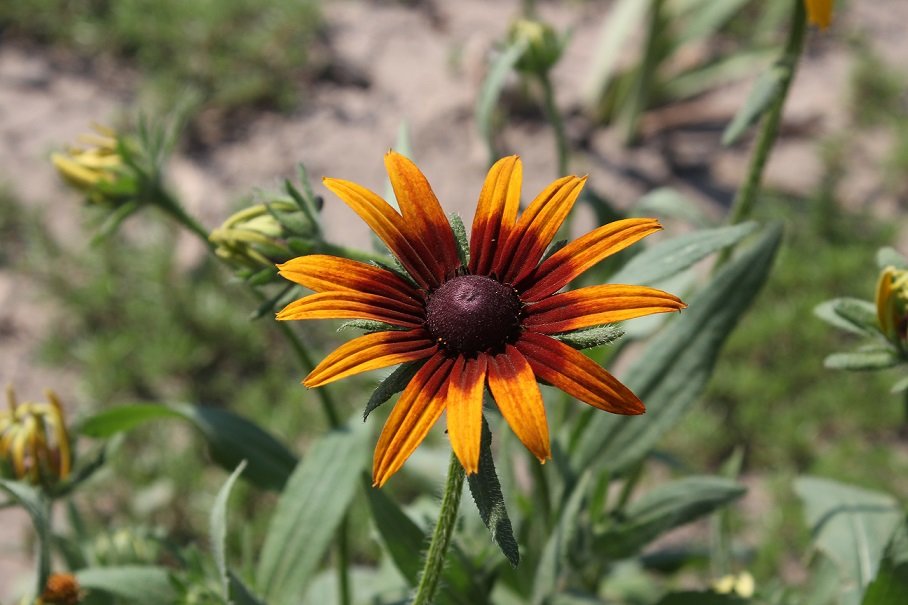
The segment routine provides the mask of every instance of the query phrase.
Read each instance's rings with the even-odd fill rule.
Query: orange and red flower
[[[479,463],[483,392],[487,387],[504,418],[527,448],[542,462],[551,456],[545,410],[536,379],[542,380],[599,409],[620,414],[641,414],[645,406],[629,389],[585,355],[554,337],[559,334],[650,314],[679,310],[686,306],[673,294],[638,285],[597,285],[559,293],[570,282],[598,262],[662,228],[654,218],[625,219],[601,226],[543,259],[545,253],[580,193],[586,179],[570,175],[552,182],[518,217],[523,165],[516,156],[501,159],[490,169],[481,192],[469,242],[469,261],[464,267],[452,228],[423,173],[406,157],[390,151],[384,159],[401,212],[367,189],[345,180],[324,179],[324,184],[354,210],[388,246],[407,274],[335,256],[305,255],[278,266],[281,275],[316,292],[287,305],[277,319],[351,318],[383,322],[388,328],[355,338],[328,355],[303,381],[306,386],[317,387],[354,374],[406,362],[423,362],[401,395],[384,426],[374,454],[373,481],[379,487],[402,466],[445,410],[451,446],[467,473],[476,473]]]

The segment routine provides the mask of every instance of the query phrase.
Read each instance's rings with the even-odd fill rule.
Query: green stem
[[[433,534],[418,587],[412,605],[429,605],[433,602],[445,561],[457,515],[464,479],[464,471],[458,459],[452,451],[448,472],[448,476],[442,501],[438,521]]]
[[[777,136],[784,106],[790,86],[796,72],[798,61],[803,50],[807,30],[806,13],[803,1],[795,1],[791,27],[783,54],[778,63],[784,70],[777,95],[764,118],[756,140],[745,181],[735,197],[730,214],[729,224],[741,223],[751,215],[760,186],[764,169]]]
[[[159,207],[166,211],[170,216],[198,237],[205,245],[208,249],[213,250],[215,245],[208,239],[209,233],[195,218],[188,214],[180,203],[162,187],[156,187],[154,194],[157,199]]]
[[[543,94],[544,108],[547,117],[554,130],[558,165],[558,173],[556,176],[559,178],[568,174],[569,164],[569,150],[564,123],[556,102],[554,88],[549,77],[548,72],[543,72],[538,74]]]

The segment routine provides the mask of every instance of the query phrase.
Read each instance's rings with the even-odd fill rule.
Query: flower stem
[[[792,3],[794,7],[791,26],[785,48],[778,64],[784,68],[777,95],[764,118],[756,140],[745,181],[735,197],[730,214],[729,223],[734,224],[740,223],[751,215],[760,186],[764,169],[777,136],[783,109],[790,87],[795,75],[798,61],[803,49],[807,29],[806,12],[803,2],[797,1]]]
[[[547,71],[538,74],[539,80],[543,94],[544,110],[549,121],[554,131],[555,137],[558,168],[557,178],[568,174],[569,164],[569,150],[564,123],[556,102],[554,89]]]
[[[452,451],[448,472],[448,476],[442,501],[439,516],[426,557],[419,584],[412,605],[429,605],[433,602],[443,568],[451,537],[457,516],[464,479],[464,469]]]

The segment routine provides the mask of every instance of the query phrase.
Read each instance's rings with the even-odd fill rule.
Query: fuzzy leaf
[[[372,411],[387,401],[396,394],[404,390],[424,362],[419,361],[405,363],[399,366],[386,378],[377,386],[366,405],[363,414],[363,421],[365,422]]]
[[[230,583],[226,559],[225,549],[227,529],[227,502],[231,491],[236,481],[247,465],[244,459],[228,478],[217,494],[209,519],[210,545],[222,586],[222,593],[226,599],[230,601]]]
[[[876,307],[872,302],[851,298],[840,298],[835,301],[835,310],[837,314],[849,322],[863,329],[866,333],[873,334],[880,333],[879,327],[879,321]]]
[[[256,585],[262,592],[263,600],[278,605],[296,603],[319,564],[352,500],[367,451],[367,431],[359,427],[357,430],[339,429],[330,432],[317,440],[294,470],[281,495],[269,525],[256,573]]]
[[[876,315],[873,315],[873,325],[869,327],[865,321],[856,321],[861,315],[866,316],[866,312],[862,313],[856,308],[860,306],[874,308],[868,301],[852,298],[837,298],[822,302],[814,308],[814,315],[833,326],[845,331],[864,336],[871,334],[879,334],[879,330],[876,326]]]
[[[823,366],[829,369],[857,371],[875,370],[893,367],[901,361],[898,355],[890,348],[875,347],[861,349],[851,352],[834,353],[826,357]]]
[[[422,553],[427,547],[428,541],[424,533],[396,503],[383,490],[373,488],[369,477],[363,473],[362,482],[371,513],[371,517],[393,562],[411,587],[416,586],[422,566]]]
[[[744,104],[731,121],[724,132],[721,141],[722,145],[727,146],[734,144],[747,130],[761,118],[778,96],[785,81],[788,77],[791,68],[776,64],[759,76],[752,90]]]
[[[623,417],[591,411],[581,418],[584,428],[572,452],[572,469],[585,469],[595,463],[619,474],[648,454],[665,432],[674,426],[700,395],[707,385],[720,350],[737,322],[758,294],[769,273],[782,236],[781,226],[773,225],[766,229],[755,245],[723,266],[703,291],[689,301],[689,308],[650,341],[623,381],[630,388],[647,404],[647,414],[636,417]]]
[[[757,225],[753,221],[737,225],[696,231],[678,236],[650,247],[635,256],[620,270],[610,278],[610,282],[626,284],[652,284],[676,275],[712,253],[735,244],[755,231]]]
[[[169,570],[163,567],[154,566],[126,565],[128,566],[87,568],[77,571],[75,575],[81,587],[90,591],[100,591],[138,605],[156,605],[175,602],[177,596],[171,582]]]
[[[624,335],[624,331],[619,327],[613,324],[607,324],[553,335],[553,337],[576,349],[585,349],[613,343],[619,339]]]
[[[519,562],[519,550],[507,512],[498,477],[495,468],[491,450],[491,434],[487,422],[483,416],[479,468],[477,473],[467,476],[469,487],[480,514],[481,519],[488,529],[493,540],[512,566],[516,567]]]

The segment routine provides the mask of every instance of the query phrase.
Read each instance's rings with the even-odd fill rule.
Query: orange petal
[[[450,224],[427,179],[414,163],[405,156],[390,150],[385,157],[385,165],[397,200],[405,222],[413,225],[414,229],[435,254],[433,258],[436,262],[436,277],[440,282],[448,275],[453,273],[460,263],[457,247]]]
[[[378,195],[363,187],[354,183],[338,179],[324,178],[323,182],[326,187],[337,195],[358,214],[390,249],[418,284],[423,288],[427,289],[440,285],[433,269],[435,256],[419,237],[419,232],[406,224],[398,213]]]
[[[497,256],[493,271],[504,283],[516,283],[520,276],[531,271],[535,267],[573,206],[583,187],[587,177],[568,176],[555,181],[538,196],[521,215],[514,228],[509,234],[500,254]]]
[[[522,163],[517,155],[499,159],[489,171],[480,194],[471,232],[470,249],[470,273],[487,276],[493,264],[497,250],[515,224],[520,202],[522,175]]]
[[[634,393],[595,362],[578,351],[555,339],[544,335],[528,331],[521,335],[516,346],[526,358],[536,376],[557,387],[576,398],[602,410],[618,414],[629,415],[642,414],[645,410],[644,405]]]
[[[544,404],[533,371],[526,358],[513,345],[507,345],[504,353],[488,357],[488,382],[490,391],[506,421],[524,445],[542,462],[551,457],[548,431]]]
[[[616,221],[598,228],[570,243],[547,259],[533,271],[518,280],[517,289],[524,292],[520,297],[526,302],[536,301],[559,290],[585,271],[607,257],[627,247],[662,228],[656,219],[648,218],[636,218]]]
[[[327,255],[308,255],[295,258],[277,266],[280,275],[289,280],[304,286],[316,292],[347,290],[357,291],[421,303],[422,299],[417,290],[409,283],[389,270],[365,263],[344,258]]]
[[[832,21],[832,17],[834,0],[805,0],[809,23],[824,29],[828,28]]]
[[[487,366],[486,356],[481,355],[475,359],[466,360],[462,357],[458,358],[450,376],[446,402],[448,434],[453,450],[468,475],[478,472],[482,421],[482,402]]]
[[[381,487],[398,470],[423,440],[430,429],[438,419],[445,407],[445,394],[454,360],[445,357],[443,353],[439,352],[429,359],[415,375],[402,394],[392,410],[384,426],[376,446],[373,461],[373,486]]]
[[[537,332],[551,334],[635,318],[646,315],[680,310],[686,306],[678,297],[663,291],[643,286],[609,284],[582,288],[553,295],[527,307],[528,316],[524,322],[525,326]]]
[[[386,331],[373,333],[358,337],[346,343],[327,356],[302,382],[308,387],[317,387],[351,375],[396,364],[427,358],[437,350],[437,346],[422,328],[406,331]]]
[[[421,306],[411,306],[395,299],[354,291],[316,293],[297,300],[289,304],[277,314],[276,319],[281,320],[331,319],[343,319],[347,318],[375,320],[402,327],[417,328],[425,323]]]

